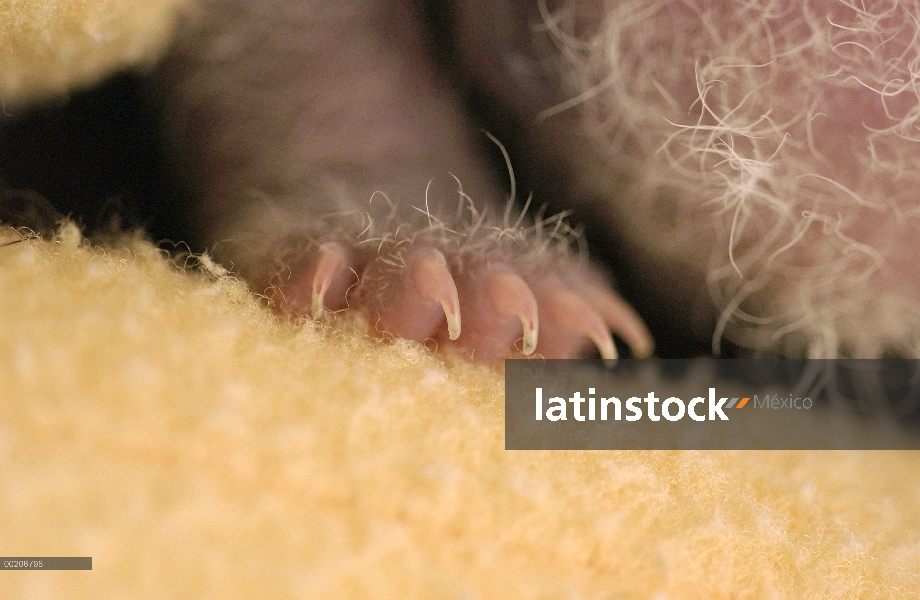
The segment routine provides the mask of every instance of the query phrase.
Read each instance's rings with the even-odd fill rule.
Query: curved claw
[[[441,305],[447,320],[449,340],[455,340],[459,337],[461,330],[461,320],[459,298],[455,282],[448,268],[444,255],[435,249],[432,253],[418,258],[412,266],[412,282],[419,294],[423,297],[436,301]]]
[[[512,271],[504,269],[492,269],[488,274],[483,282],[484,290],[492,305],[498,313],[517,316],[521,322],[523,330],[523,346],[522,351],[524,355],[531,355],[537,347],[539,323],[537,301],[529,286],[522,278]]]
[[[584,300],[577,294],[562,286],[556,286],[546,292],[544,302],[547,318],[551,319],[559,327],[584,334],[594,343],[600,354],[602,359],[612,361],[619,357],[610,332],[603,318]]]
[[[311,287],[311,315],[314,320],[320,320],[324,311],[324,300],[326,293],[338,274],[345,268],[348,258],[348,252],[342,244],[337,242],[329,242],[322,244],[319,248],[315,271]]]
[[[600,314],[606,324],[628,344],[633,355],[637,358],[650,358],[654,351],[654,342],[652,337],[641,318],[632,307],[617,295],[603,286],[588,285],[584,287],[584,295],[588,301]]]

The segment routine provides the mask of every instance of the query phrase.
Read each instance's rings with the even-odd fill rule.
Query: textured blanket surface
[[[916,597],[920,581],[920,455],[909,452],[517,452],[503,450],[503,377],[499,369],[472,366],[412,344],[372,342],[357,326],[345,331],[277,321],[242,285],[216,268],[182,269],[143,239],[127,236],[103,247],[88,245],[74,226],[64,226],[54,240],[26,239],[9,228],[0,233],[0,554],[7,556],[93,556],[93,571],[0,571],[0,596],[7,598],[87,597],[670,598]]]
[[[65,94],[76,88],[91,85],[119,70],[151,62],[157,58],[171,38],[179,12],[189,2],[180,0],[0,0],[0,101],[5,106],[43,99],[51,94]]]

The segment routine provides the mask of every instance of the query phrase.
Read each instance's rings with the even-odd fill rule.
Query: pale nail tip
[[[641,346],[632,348],[633,352],[637,358],[644,359],[648,359],[653,357],[654,353],[654,344],[646,344]]]
[[[324,310],[324,300],[326,288],[327,286],[322,284],[321,282],[315,282],[314,287],[315,291],[312,296],[311,301],[311,315],[313,320],[321,320]]]
[[[460,336],[461,330],[460,313],[453,313],[445,310],[445,314],[447,319],[449,339],[452,341],[456,340]]]
[[[523,340],[523,346],[522,351],[524,355],[531,355],[536,349],[538,341],[537,331],[534,329],[529,330],[525,329]]]
[[[321,319],[323,315],[324,310],[323,305],[323,295],[314,295],[312,299],[311,313],[313,320],[317,321]]]
[[[538,323],[535,318],[532,319],[525,316],[519,316],[523,330],[523,342],[522,353],[525,355],[530,355],[535,351],[538,341]]]
[[[618,353],[612,339],[608,337],[603,344],[596,344],[602,359],[606,361],[614,361],[618,360]]]
[[[645,359],[652,358],[654,354],[655,346],[653,338],[649,335],[644,335],[640,336],[637,336],[631,340],[626,340],[633,357],[639,359]]]

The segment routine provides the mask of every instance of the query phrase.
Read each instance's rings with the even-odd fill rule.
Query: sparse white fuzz
[[[712,342],[717,352],[723,337],[748,348],[815,357],[879,356],[886,352],[920,356],[920,273],[915,256],[920,244],[920,68],[920,8],[915,1],[868,2],[776,0],[753,4],[663,0],[607,2],[604,23],[589,36],[578,35],[574,10],[544,11],[545,23],[561,51],[570,100],[542,113],[543,120],[578,111],[585,135],[613,167],[627,171],[633,178],[627,193],[619,192],[615,214],[635,243],[644,244],[663,262],[704,264],[711,297],[721,314]]]

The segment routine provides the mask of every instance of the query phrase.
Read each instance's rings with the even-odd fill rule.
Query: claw
[[[627,343],[636,358],[649,358],[653,355],[654,347],[654,342],[652,337],[641,318],[627,303],[618,296],[604,287],[590,285],[584,287],[583,292],[588,301],[600,314],[605,323]]]
[[[484,291],[489,298],[496,311],[502,314],[515,315],[520,319],[523,329],[523,346],[522,351],[524,355],[531,355],[535,350],[537,345],[539,324],[537,302],[529,286],[520,276],[509,270],[497,268],[490,270],[483,283]]]
[[[459,337],[461,330],[461,319],[458,294],[455,282],[448,268],[444,255],[439,250],[435,250],[430,254],[419,258],[414,264],[412,270],[412,281],[420,295],[435,301],[441,305],[447,320],[449,340],[455,340]]]
[[[340,242],[328,242],[320,245],[316,269],[312,281],[311,315],[314,320],[320,320],[324,311],[324,301],[325,295],[335,278],[345,266],[348,259],[348,252]]]
[[[547,317],[561,327],[584,334],[594,343],[603,359],[609,361],[614,361],[619,357],[610,332],[603,318],[584,300],[577,294],[563,287],[555,287],[547,293],[544,301],[546,309]]]

